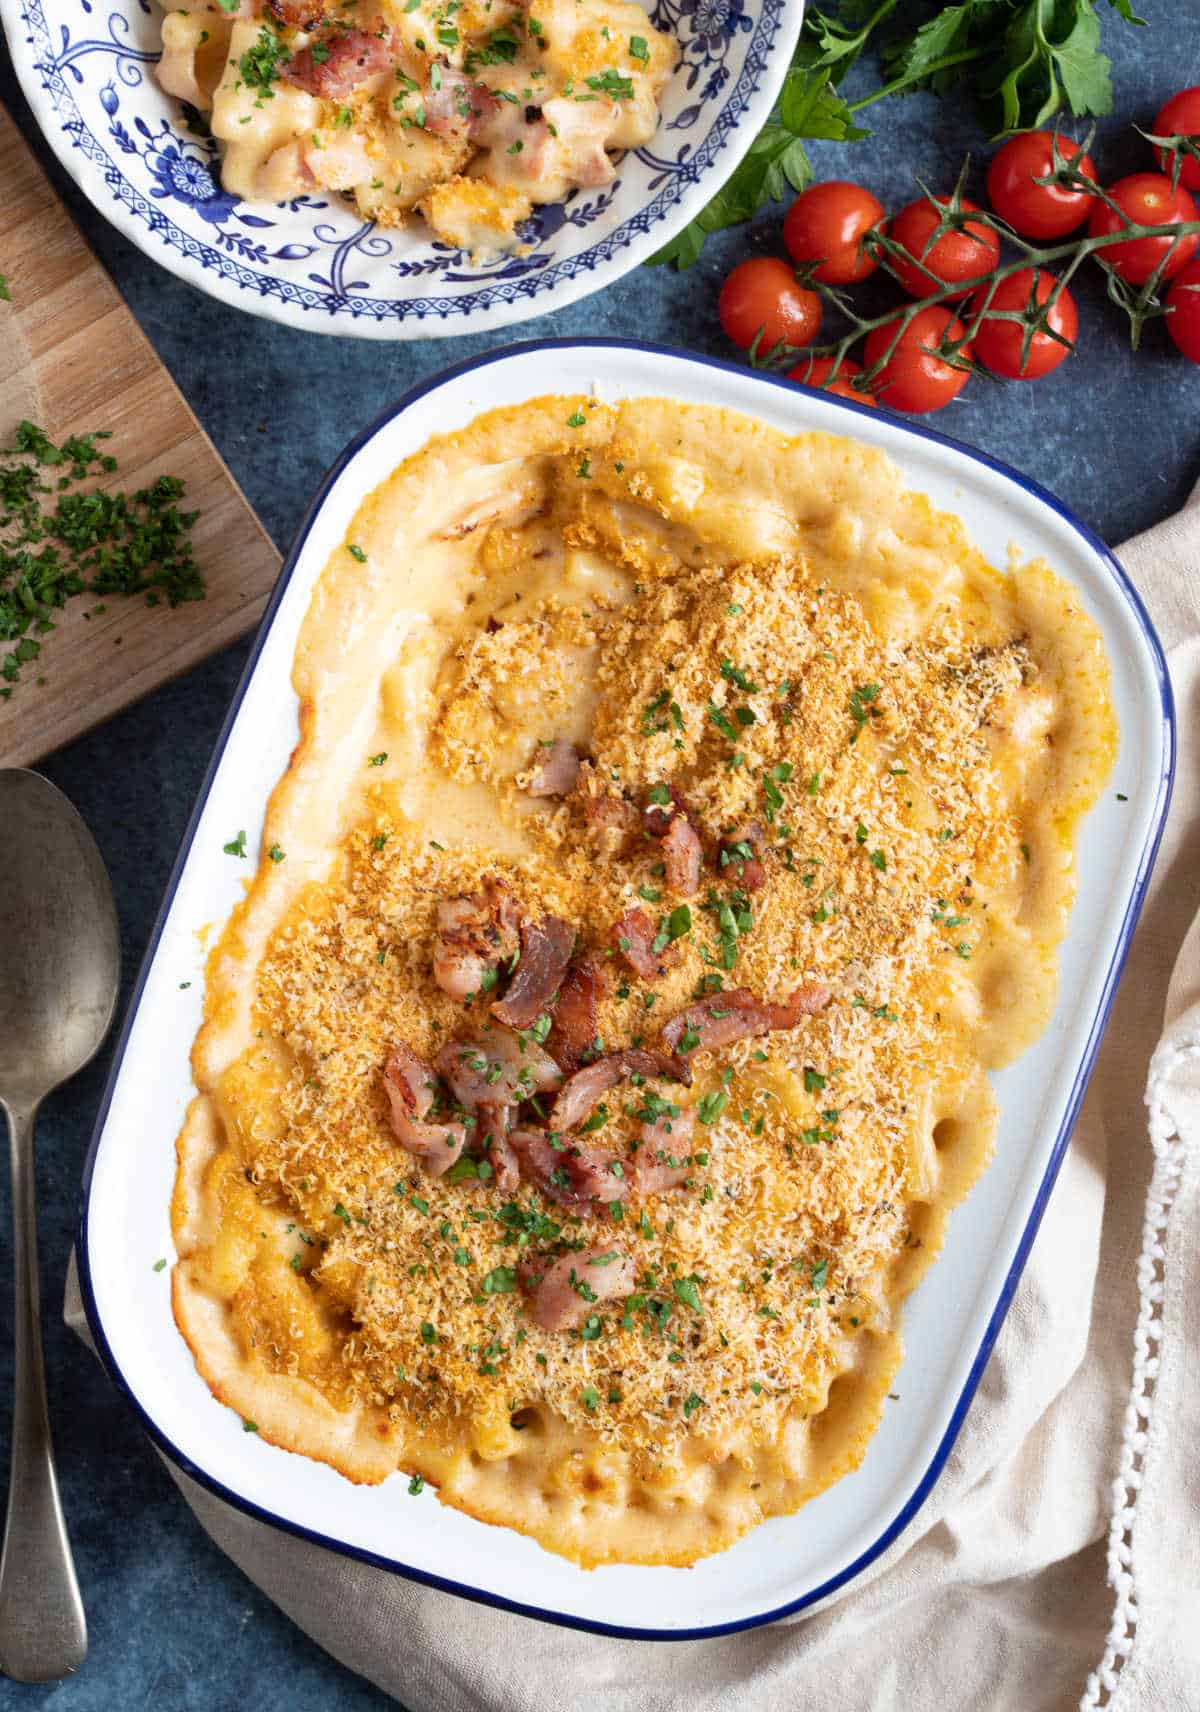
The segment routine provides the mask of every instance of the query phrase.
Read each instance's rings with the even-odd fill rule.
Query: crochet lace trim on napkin
[[[1200,1039],[1189,1038],[1163,1045],[1152,1060],[1146,1095],[1155,1165],[1147,1195],[1141,1252],[1138,1265],[1139,1307],[1134,1337],[1133,1382],[1125,1416],[1119,1471],[1113,1485],[1113,1508],[1107,1551],[1108,1580],[1115,1593],[1115,1607],[1101,1663],[1088,1677],[1079,1712],[1092,1712],[1111,1703],[1122,1668],[1132,1655],[1138,1623],[1138,1599],[1133,1547],[1133,1531],[1149,1435],[1159,1364],[1164,1286],[1166,1233],[1181,1176],[1186,1146],[1166,1105],[1166,1090],[1178,1066],[1190,1058],[1200,1057]]]

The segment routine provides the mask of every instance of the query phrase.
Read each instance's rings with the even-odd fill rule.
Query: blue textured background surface
[[[50,1392],[63,1489],[91,1631],[91,1655],[79,1677],[47,1688],[0,1682],[0,1707],[115,1712],[146,1706],[177,1712],[305,1704],[356,1711],[388,1702],[310,1643],[208,1542],[98,1367],[58,1322],[63,1276],[74,1229],[81,1166],[107,1063],[107,1055],[49,1103],[41,1116],[38,1174]],[[228,310],[173,279],[112,232],[82,202],[39,141],[6,61],[0,60],[0,91],[279,546],[285,549],[322,474],[347,438],[419,379],[492,345],[485,337],[384,346],[296,333]],[[1079,354],[1046,383],[999,389],[976,380],[935,425],[1037,476],[1112,543],[1155,522],[1179,506],[1200,473],[1200,371],[1178,358],[1160,326],[1150,328],[1136,357],[1097,276],[1077,286],[1082,322]],[[43,770],[75,800],[98,838],[114,881],[123,934],[126,991],[134,977],[184,825],[247,650],[239,645],[47,760]],[[514,330],[510,338],[602,334],[637,336],[728,357],[715,312],[721,273],[751,250],[778,250],[779,212],[711,241],[701,262],[684,276],[641,268],[600,297]],[[1130,124],[1148,127],[1166,94],[1200,80],[1200,0],[1141,0],[1149,29],[1120,27],[1104,8],[1104,36],[1115,61],[1115,112],[1102,123],[1094,153],[1105,180],[1151,164]],[[891,208],[911,198],[916,174],[936,189],[949,187],[967,150],[987,158],[967,103],[914,97],[881,102],[868,113],[876,134],[854,145],[813,145],[818,174],[860,178]],[[0,1269],[0,1327],[12,1323],[7,1259]],[[0,1399],[11,1391],[11,1352],[5,1337],[0,1353]],[[7,1407],[0,1409],[0,1467],[7,1467]],[[7,1185],[3,1186],[0,1231],[8,1230]]]

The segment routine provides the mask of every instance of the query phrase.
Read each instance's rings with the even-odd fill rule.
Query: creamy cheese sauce
[[[652,26],[645,11],[631,0],[391,0],[270,0],[245,0],[230,13],[214,0],[190,0],[165,15],[158,80],[167,91],[210,115],[212,130],[223,146],[222,183],[239,198],[282,201],[324,189],[351,195],[364,219],[399,226],[416,209],[444,243],[474,253],[512,246],[536,204],[560,201],[574,188],[601,188],[616,176],[611,152],[648,143],[659,123],[658,102],[679,54],[675,42]]]
[[[583,1562],[693,1563],[768,1515],[790,1512],[859,1462],[900,1356],[897,1307],[936,1253],[947,1213],[985,1167],[996,1125],[987,1071],[1016,1057],[1047,1023],[1074,881],[1074,829],[1110,770],[1116,740],[1099,635],[1068,587],[1040,562],[998,571],[877,452],[828,435],[788,439],[736,414],[648,398],[614,408],[555,397],[491,415],[426,447],[365,500],[316,589],[295,660],[303,739],[267,810],[260,873],[213,953],[175,1199],[175,1314],[212,1389],[273,1441],[371,1481],[399,1468],[437,1483],[441,1499]],[[595,1019],[604,1049],[657,1043],[660,1024],[718,984],[776,1002],[805,982],[830,996],[799,1024],[695,1054],[693,1086],[660,1085],[658,1097],[694,1119],[686,1182],[668,1192],[568,1210],[530,1181],[502,1195],[478,1149],[438,1179],[395,1143],[381,1087],[382,1063],[397,1040],[426,1057],[479,1029],[487,1000],[452,1001],[429,978],[436,903],[500,874],[525,912],[557,914],[612,971]],[[586,752],[605,791],[639,806],[673,783],[711,839],[703,880],[682,914],[653,839],[638,835],[617,853],[597,841],[577,800],[532,799],[524,791],[543,745],[564,739]],[[637,1290],[557,1333],[534,1322],[519,1270],[529,1259],[610,1247],[636,1266]],[[649,981],[624,966],[611,927],[629,907],[647,910],[678,960]],[[640,1093],[615,1088],[588,1138],[629,1171],[637,1161]],[[748,893],[714,851],[754,817],[767,879]]]

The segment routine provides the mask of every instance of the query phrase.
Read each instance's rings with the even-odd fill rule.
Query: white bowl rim
[[[303,520],[279,576],[230,705],[174,863],[127,1008],[100,1104],[84,1168],[76,1244],[79,1282],[89,1330],[103,1365],[157,1447],[185,1474],[210,1493],[257,1520],[326,1549],[472,1601],[572,1629],[632,1640],[689,1642],[750,1630],[812,1608],[852,1581],[892,1543],[926,1501],[954,1445],[1015,1292],[1070,1141],[1074,1123],[1095,1062],[1161,840],[1174,779],[1177,739],[1174,699],[1163,648],[1139,594],[1110,548],[1044,486],[988,454],[920,423],[894,418],[888,422],[902,433],[934,443],[1007,479],[1049,507],[1078,535],[1116,587],[1154,666],[1162,718],[1160,764],[1136,873],[1083,1050],[1073,1067],[1072,1083],[1053,1147],[1010,1265],[945,1431],[912,1494],[868,1549],[820,1585],[776,1608],[728,1621],[689,1628],[643,1628],[590,1619],[529,1604],[422,1569],[325,1534],[266,1509],[200,1467],[162,1431],[121,1370],[105,1333],[92,1282],[88,1212],[92,1182],[106,1120],[142,996],[209,794],[268,635],[309,534],[326,499],[350,463],[376,435],[429,394],[471,372],[539,353],[587,350],[649,356],[710,369],[795,393],[794,383],[729,362],[644,341],[597,337],[532,340],[461,361],[418,383],[353,438],[331,466]],[[827,404],[854,417],[879,420],[874,408],[823,392]]]
[[[770,0],[778,15],[778,31],[764,59],[760,81],[717,144],[710,164],[686,186],[670,209],[590,268],[582,268],[544,293],[491,302],[486,308],[388,319],[357,313],[351,307],[321,316],[312,315],[268,291],[254,295],[170,243],[155,243],[156,232],[108,190],[103,172],[72,139],[53,107],[48,86],[39,76],[26,42],[22,0],[0,0],[0,18],[19,85],[48,147],[95,211],[151,260],[196,289],[243,312],[302,331],[391,342],[478,335],[552,313],[600,291],[632,271],[679,234],[724,187],[767,120],[782,89],[799,39],[807,0]],[[613,238],[644,209],[639,204],[614,231]],[[739,135],[747,138],[744,148],[735,146]]]

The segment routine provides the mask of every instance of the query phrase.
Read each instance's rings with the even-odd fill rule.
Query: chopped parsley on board
[[[42,638],[56,627],[55,615],[76,595],[145,595],[146,605],[176,605],[205,598],[205,582],[194,560],[190,535],[198,513],[179,509],[186,488],[179,478],[161,474],[150,486],[128,493],[97,488],[91,483],[116,471],[118,461],[98,448],[107,435],[100,431],[53,443],[42,429],[25,420],[17,428],[12,445],[0,455],[0,698],[9,699],[24,667],[41,657]]]

